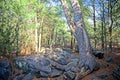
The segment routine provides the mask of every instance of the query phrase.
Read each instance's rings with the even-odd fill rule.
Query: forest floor
[[[102,73],[105,73],[109,76],[103,79],[100,80],[117,80],[112,77],[112,73],[114,69],[117,65],[120,65],[120,48],[114,48],[113,51],[112,55],[111,53],[112,59],[113,60],[109,63],[106,63],[105,59],[106,61],[106,55],[104,55],[104,59],[97,59],[97,61],[100,65],[100,69],[96,71],[95,71],[92,73],[88,75],[81,79],[82,80],[91,80],[97,76]]]
[[[97,61],[100,65],[100,69],[96,71],[95,71],[90,74],[86,76],[79,80],[93,80],[93,78],[97,77],[99,74],[104,73],[108,75],[109,76],[103,79],[99,79],[102,80],[117,80],[113,78],[112,75],[113,69],[118,65],[120,65],[120,48],[114,48],[113,51],[112,55],[111,53],[112,57],[112,61],[109,63],[106,62],[106,56],[105,54],[103,59],[100,59],[96,58]],[[13,55],[12,53],[10,57],[0,57],[0,60],[2,60],[6,58],[10,58],[9,59],[11,62],[15,57],[16,59],[15,54]],[[44,79],[47,80],[52,80],[50,79]],[[60,79],[54,79],[57,80],[62,80]],[[11,80],[11,79],[12,78],[8,79]],[[15,69],[14,71],[16,72]]]

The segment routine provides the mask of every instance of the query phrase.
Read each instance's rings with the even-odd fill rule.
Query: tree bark
[[[61,1],[64,11],[67,21],[72,33],[74,34],[74,36],[76,39],[78,43],[79,48],[80,60],[79,65],[80,63],[79,68],[85,67],[83,66],[88,66],[90,71],[89,72],[93,71],[94,67],[95,69],[96,62],[94,56],[93,57],[92,52],[90,42],[87,31],[86,30],[85,25],[83,21],[82,13],[80,7],[80,6],[77,0],[70,0],[70,1],[72,8],[72,9],[74,13],[74,20],[72,20],[70,13],[70,12],[67,5],[66,0],[61,0]]]
[[[96,34],[96,22],[95,9],[95,0],[91,1],[93,2],[92,5],[93,3],[92,7],[93,5],[93,17],[94,29],[94,44],[95,42],[94,47],[96,48],[97,41]]]
[[[108,3],[109,7],[109,18],[111,22],[110,21],[109,34],[109,43],[110,53],[112,53],[112,30],[113,22],[112,13],[113,5],[112,7],[112,2],[113,1],[109,0],[109,5]]]
[[[102,29],[101,33],[102,31],[101,39],[102,43],[101,47],[102,45],[102,50],[106,49],[105,48],[105,44],[104,46],[105,40],[104,42],[105,38],[104,33],[105,35],[104,31],[105,27],[104,29],[105,25],[104,27],[105,23],[104,25],[105,20],[104,22],[105,15],[104,17],[105,13],[104,15],[104,3],[102,3],[102,15],[101,19],[102,23],[101,22],[102,28]]]

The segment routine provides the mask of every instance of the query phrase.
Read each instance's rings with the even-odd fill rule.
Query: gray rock
[[[50,65],[50,63],[48,59],[46,58],[42,58],[39,60],[42,65],[46,66]]]
[[[78,59],[79,61],[79,57],[74,55],[75,54],[71,54],[71,59]]]
[[[33,61],[35,62],[31,61],[31,63],[29,60],[29,67],[30,71],[42,71],[48,73],[52,72],[51,71],[51,70],[50,66],[45,66],[41,64],[39,63],[41,62]]]
[[[36,69],[38,69],[40,71],[47,73],[51,73],[51,67],[49,66],[42,66],[44,65],[39,66],[35,65]]]
[[[112,57],[110,57],[106,59],[106,62],[110,63],[111,61],[112,63]]]
[[[0,78],[4,80],[8,80],[8,78],[12,73],[12,69],[11,65],[7,59],[5,60],[0,61]]]
[[[19,76],[15,76],[12,80],[22,80],[24,76],[22,75],[17,75]]]
[[[63,71],[55,69],[54,67],[52,70],[51,77],[55,77],[60,76],[63,72]]]
[[[72,67],[71,70],[73,72],[79,72],[81,70],[77,67]]]
[[[103,79],[109,76],[105,73],[102,73],[97,76],[102,79]]]
[[[67,58],[67,59],[71,57],[71,54],[65,51],[64,51],[61,53],[59,54],[61,55],[66,58]]]
[[[101,80],[97,77],[96,77],[91,80]]]
[[[65,70],[65,66],[57,63],[58,62],[52,61],[54,60],[49,60],[51,65],[52,66],[56,68],[57,69],[64,71]]]
[[[64,58],[65,57],[61,57],[55,61],[58,62],[60,64],[65,65],[69,63],[68,59]]]
[[[25,77],[24,76],[22,80],[33,80],[34,76],[34,73],[28,73]]]
[[[95,50],[94,52],[93,50],[93,55],[96,57],[98,57],[98,59],[102,59],[104,57],[104,53],[101,49],[101,51],[99,50]]]
[[[63,75],[65,79],[70,80],[74,80],[75,76],[76,75],[72,72],[68,71],[63,74]]]
[[[64,51],[71,53],[72,51],[72,49],[68,48],[63,48],[63,52]]]
[[[50,77],[50,73],[47,73],[40,71],[40,76],[42,77],[46,77],[44,78],[49,77]]]
[[[77,62],[72,62],[68,63],[65,67],[65,71],[67,71],[71,69],[71,68],[76,66],[77,64]]]

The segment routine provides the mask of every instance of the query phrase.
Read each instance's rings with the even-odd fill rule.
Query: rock
[[[54,67],[52,70],[51,77],[55,77],[60,76],[63,72],[63,71],[55,69]]]
[[[72,49],[68,48],[63,48],[63,51],[65,51],[69,53],[73,52],[72,51]]]
[[[47,73],[51,73],[51,67],[49,66],[37,65],[35,65],[35,68],[39,71],[41,71]]]
[[[67,71],[71,69],[71,68],[76,66],[77,64],[77,62],[73,62],[75,61],[68,63],[65,67],[65,71]]]
[[[120,66],[116,66],[113,71],[112,75],[116,80],[120,80]]]
[[[75,76],[75,74],[73,72],[69,71],[68,71],[63,74],[63,75],[65,79],[70,80],[74,80]]]
[[[35,74],[31,72],[26,75],[25,74],[25,78],[24,76],[22,80],[33,80],[33,79],[35,75]]]
[[[100,64],[98,63],[96,63],[94,70],[95,71],[96,71],[100,68]]]
[[[17,68],[22,69],[23,69],[23,68],[27,62],[26,62],[24,58],[16,58],[15,57],[14,62]]]
[[[109,76],[105,73],[102,73],[97,76],[102,79],[103,79]]]
[[[93,50],[93,55],[96,57],[98,57],[98,59],[103,59],[104,55],[104,52],[99,50],[95,50],[94,52]]]
[[[81,70],[77,67],[72,67],[71,70],[73,72],[79,72]]]
[[[55,48],[54,51],[57,52],[61,52],[64,51],[60,48]]]
[[[110,63],[111,61],[112,63],[112,57],[110,57],[106,59],[106,62]]]
[[[65,51],[64,51],[61,53],[59,54],[61,55],[67,59],[71,57],[71,54]]]
[[[46,58],[42,58],[38,61],[40,61],[41,65],[46,66],[50,65],[50,63],[48,59]]]
[[[22,75],[17,75],[19,76],[15,76],[12,80],[22,80],[24,76]]]
[[[0,61],[0,78],[4,80],[8,80],[8,78],[12,73],[12,68],[8,60],[6,59],[7,60]]]
[[[101,80],[97,77],[96,77],[91,80]]]
[[[50,77],[50,73],[47,73],[40,71],[40,76],[42,77],[46,77],[44,78]]]
[[[20,69],[21,69],[25,72],[29,72],[30,71],[29,67],[29,63],[27,62],[28,61],[23,58],[17,58],[13,60],[15,61],[14,62],[17,68]]]
[[[57,63],[58,62],[52,61],[54,60],[49,60],[51,65],[52,66],[56,68],[57,69],[64,71],[65,70],[65,66]]]
[[[72,54],[71,55],[71,59],[74,59],[79,60],[79,57]]]
[[[68,59],[64,58],[65,57],[61,57],[55,61],[62,65],[65,65],[69,63]]]

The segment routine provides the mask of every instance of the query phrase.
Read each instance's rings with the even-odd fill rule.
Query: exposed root
[[[77,80],[81,79],[87,75],[91,73],[91,71],[90,70],[86,70],[88,71],[78,73],[75,78],[75,80]]]

